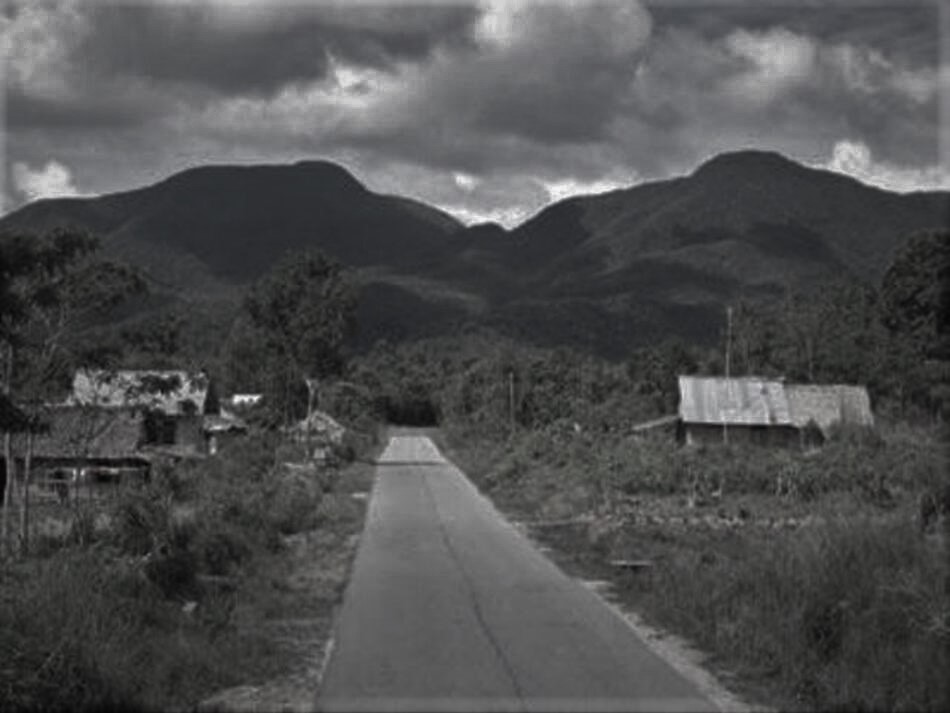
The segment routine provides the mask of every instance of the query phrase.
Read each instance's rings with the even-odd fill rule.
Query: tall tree
[[[950,358],[950,230],[920,232],[910,237],[895,256],[882,281],[881,290],[881,315],[886,326],[894,333],[913,342],[917,351],[929,358]]]
[[[344,344],[355,325],[356,292],[341,265],[317,251],[290,252],[266,275],[253,285],[244,302],[244,311],[251,333],[247,338],[259,340],[258,349],[252,349],[263,361],[257,365],[258,371],[266,375],[265,386],[269,399],[284,419],[289,419],[299,415],[306,400],[305,378],[324,378],[340,374],[344,364]]]
[[[880,309],[881,319],[894,338],[892,353],[893,370],[903,402],[926,400],[928,407],[938,413],[950,411],[950,385],[948,379],[950,360],[950,229],[922,231],[911,236],[897,253],[882,280]]]
[[[3,351],[2,392],[7,399],[19,403],[26,411],[29,423],[24,454],[14,453],[10,429],[4,435],[4,456],[7,472],[0,534],[6,547],[10,542],[10,514],[16,460],[21,455],[25,466],[21,479],[21,548],[25,552],[28,546],[30,468],[33,432],[40,422],[40,405],[55,395],[56,389],[72,369],[71,350],[77,345],[76,335],[94,316],[103,314],[133,293],[144,290],[144,283],[137,273],[121,265],[91,260],[100,243],[93,235],[79,231],[57,229],[42,235],[11,233],[0,235],[0,347]]]

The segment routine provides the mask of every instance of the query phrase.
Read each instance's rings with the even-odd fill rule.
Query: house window
[[[146,414],[145,423],[145,443],[151,445],[174,445],[176,441],[176,422],[175,418],[161,412],[153,411]]]

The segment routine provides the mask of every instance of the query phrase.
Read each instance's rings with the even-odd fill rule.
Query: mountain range
[[[80,227],[102,236],[104,255],[139,266],[152,280],[154,297],[146,309],[159,310],[177,306],[237,305],[243,290],[289,249],[315,247],[351,267],[363,294],[358,315],[360,345],[366,346],[382,338],[394,341],[483,326],[540,344],[572,344],[615,357],[669,334],[706,342],[718,337],[725,305],[739,298],[766,298],[843,276],[878,282],[898,246],[914,231],[950,226],[950,192],[892,193],[836,173],[805,167],[773,152],[746,151],[718,155],[687,176],[558,201],[511,230],[492,223],[466,226],[439,209],[405,198],[371,192],[342,167],[322,160],[285,165],[207,166],[189,169],[148,187],[95,197],[38,200],[0,218],[0,230],[42,231],[58,226]]]

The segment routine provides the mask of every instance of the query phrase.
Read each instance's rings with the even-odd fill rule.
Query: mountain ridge
[[[893,193],[829,171],[807,167],[775,152],[741,151],[714,156],[687,175],[556,201],[511,230],[490,222],[466,226],[445,211],[410,198],[373,192],[341,165],[318,159],[286,164],[210,165],[188,168],[151,185],[97,197],[51,199],[32,202],[0,219],[0,230],[45,230],[65,224],[101,234],[105,255],[126,260],[150,274],[169,302],[215,300],[235,303],[244,289],[288,250],[316,247],[351,267],[367,298],[361,306],[362,343],[442,333],[475,323],[538,342],[582,345],[616,355],[636,344],[670,334],[707,341],[716,337],[715,316],[724,304],[739,298],[760,299],[844,275],[873,283],[879,279],[901,241],[916,230],[948,226],[950,192]]]

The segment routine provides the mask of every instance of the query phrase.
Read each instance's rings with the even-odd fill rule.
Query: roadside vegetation
[[[217,354],[204,354],[219,389],[264,392],[264,406],[247,415],[249,432],[222,446],[217,455],[154,456],[148,479],[87,486],[82,497],[57,497],[32,483],[32,436],[46,428],[40,403],[61,403],[77,367],[196,369],[196,355],[186,342],[183,321],[172,315],[154,324],[109,326],[116,308],[130,307],[147,292],[144,278],[121,265],[96,261],[97,240],[85,234],[62,229],[45,235],[9,234],[0,235],[0,428],[6,472],[0,540],[0,710],[186,710],[230,687],[265,685],[297,671],[305,698],[313,695],[312,672],[299,669],[320,658],[361,528],[372,469],[363,461],[378,445],[378,421],[365,396],[346,396],[336,387],[345,365],[344,342],[355,304],[341,267],[315,252],[290,256],[250,291],[241,310],[236,334]],[[331,411],[347,432],[342,442],[331,442],[324,461],[315,462],[305,445],[281,428],[300,421],[316,406]],[[326,385],[319,404],[308,401],[306,377]],[[283,683],[283,693],[294,690],[294,682]]]
[[[567,427],[556,432],[516,435],[490,453],[451,438],[450,453],[499,506],[555,551],[563,568],[583,578],[612,581],[613,596],[654,623],[689,640],[711,656],[711,664],[743,693],[786,710],[945,710],[950,700],[945,673],[950,663],[950,554],[938,524],[921,527],[920,496],[946,484],[947,445],[936,428],[883,428],[880,437],[868,442],[841,437],[814,454],[720,447],[689,450],[652,438],[589,439]]]
[[[679,446],[670,430],[636,434],[632,425],[676,412],[676,374],[723,374],[723,351],[670,342],[642,348],[623,364],[609,363],[573,350],[530,347],[483,333],[379,349],[353,366],[389,411],[431,414],[441,423],[444,448],[500,508],[551,548],[564,568],[586,578],[611,581],[615,598],[705,651],[713,668],[752,699],[788,710],[944,710],[950,708],[950,554],[948,550],[948,412],[950,234],[928,233],[910,238],[879,286],[839,283],[764,305],[740,304],[734,312],[732,374],[780,375],[794,381],[868,384],[878,424],[873,431],[838,429],[819,450],[783,449],[735,445]]]
[[[319,532],[322,539],[311,566],[338,569],[341,551],[351,557],[353,540],[362,527],[363,503],[351,497],[354,489],[368,489],[368,469],[359,462],[329,467],[290,468],[274,460],[277,441],[271,434],[259,433],[211,458],[184,466],[163,468],[146,487],[130,487],[108,500],[88,505],[63,536],[44,538],[33,558],[0,565],[0,698],[5,709],[78,710],[110,708],[162,710],[190,707],[219,690],[238,685],[262,684],[298,664],[267,635],[265,623],[278,617],[322,617],[325,636],[345,581],[345,572],[337,572],[320,589],[293,596],[293,570],[285,565],[293,558],[296,538]]]

